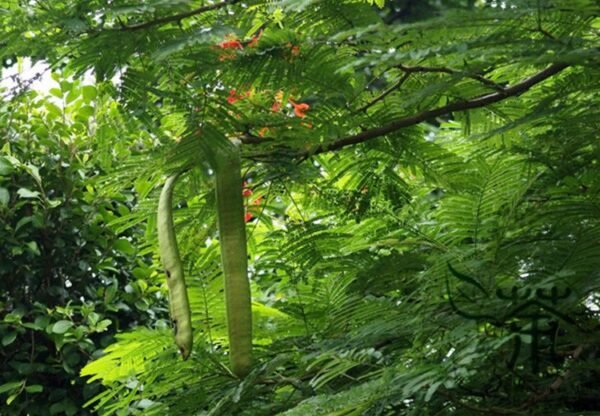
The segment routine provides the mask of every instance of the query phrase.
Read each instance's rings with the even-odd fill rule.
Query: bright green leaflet
[[[172,203],[173,189],[178,175],[172,175],[167,179],[160,196],[157,219],[158,237],[160,256],[166,273],[169,292],[169,300],[171,317],[175,330],[175,341],[184,359],[190,355],[193,340],[192,335],[191,315],[182,264],[179,253],[174,228],[172,210]]]
[[[231,370],[236,376],[241,377],[245,376],[251,367],[252,333],[251,298],[247,271],[247,255],[242,186],[240,153],[237,146],[232,146],[232,150],[220,155],[216,159],[215,167],[216,177],[216,195],[218,219],[218,224],[224,280],[225,296]]]

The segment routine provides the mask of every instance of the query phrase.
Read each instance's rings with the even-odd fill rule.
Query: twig
[[[445,106],[430,110],[425,111],[409,116],[398,119],[382,126],[367,130],[357,134],[344,137],[329,143],[321,144],[299,154],[299,158],[305,158],[318,154],[341,149],[348,146],[364,142],[399,130],[406,127],[412,126],[431,119],[454,112],[458,112],[483,107],[523,93],[527,91],[535,85],[560,72],[570,65],[562,63],[557,63],[552,65],[532,76],[512,86],[496,92],[476,97],[466,101],[462,100],[453,102]]]
[[[383,99],[388,95],[394,91],[401,87],[411,74],[409,72],[405,72],[403,76],[395,83],[386,90],[369,102],[353,112],[355,113],[359,113],[364,111]]]
[[[406,73],[414,73],[418,72],[425,73],[444,73],[452,75],[461,75],[467,78],[473,79],[497,91],[504,91],[504,87],[498,84],[491,80],[486,78],[479,74],[474,74],[457,70],[451,68],[443,67],[411,66],[413,67],[405,66],[401,64],[397,65],[397,67]]]
[[[218,3],[202,6],[192,10],[171,16],[167,16],[150,21],[129,26],[124,25],[114,30],[123,31],[133,31],[146,29],[157,25],[161,25],[173,22],[178,22],[182,20],[205,12],[219,9],[239,2],[241,0],[225,0]]]

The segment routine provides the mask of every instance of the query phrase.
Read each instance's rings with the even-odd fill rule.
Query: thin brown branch
[[[484,107],[524,93],[537,84],[545,80],[567,68],[569,64],[559,63],[551,65],[545,69],[530,77],[512,86],[497,92],[475,97],[471,99],[456,101],[444,106],[434,109],[425,111],[409,116],[401,118],[382,126],[370,129],[354,135],[350,135],[331,142],[318,145],[299,155],[302,158],[313,155],[341,149],[345,147],[360,143],[392,133],[406,127],[412,126],[431,119],[454,112],[459,112]]]
[[[474,74],[460,71],[445,67],[412,66],[407,66],[400,64],[395,66],[403,71],[404,75],[395,83],[379,95],[369,102],[356,110],[355,113],[359,113],[366,110],[389,95],[391,93],[401,87],[412,73],[444,73],[452,75],[460,75],[475,80],[496,91],[504,91],[504,87],[490,80],[479,74]]]
[[[241,144],[263,144],[268,141],[272,141],[267,137],[263,137],[255,136],[251,134],[247,133],[237,138],[243,143]]]
[[[467,78],[473,79],[497,91],[503,91],[504,89],[502,86],[489,79],[486,78],[479,74],[474,74],[457,70],[451,68],[443,67],[411,66],[413,67],[405,66],[401,64],[396,66],[406,73],[413,73],[417,72],[428,73],[444,73],[452,75],[461,75]]]
[[[395,83],[372,100],[366,104],[354,111],[354,113],[359,113],[365,111],[373,105],[382,100],[388,95],[394,91],[401,87],[411,74],[409,72],[405,72],[403,76]]]
[[[155,26],[175,22],[179,22],[184,19],[210,11],[219,9],[239,2],[241,0],[225,0],[218,3],[201,6],[195,9],[175,15],[167,16],[150,21],[129,26],[124,25],[117,30],[121,31],[133,31],[146,29]]]

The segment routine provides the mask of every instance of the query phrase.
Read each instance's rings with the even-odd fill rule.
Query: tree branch
[[[129,26],[124,25],[116,30],[123,31],[133,31],[146,29],[158,25],[174,22],[178,22],[182,20],[205,12],[219,9],[239,2],[241,0],[225,0],[218,3],[201,6],[192,10],[171,16],[167,16],[150,21]]]
[[[394,91],[401,87],[408,78],[410,76],[410,72],[405,72],[403,76],[396,82],[391,86],[369,102],[356,110],[355,109],[355,113],[363,112],[375,104],[383,99],[388,95]]]
[[[412,126],[431,119],[454,112],[459,112],[482,107],[519,95],[527,91],[535,85],[558,73],[568,67],[568,64],[560,63],[555,63],[534,75],[510,87],[505,88],[501,91],[475,97],[469,100],[460,100],[438,108],[421,112],[413,115],[398,119],[385,125],[367,130],[357,134],[344,137],[329,143],[320,144],[299,155],[302,159],[313,155],[341,149],[348,146],[364,142],[399,130],[406,127]]]
[[[475,74],[461,71],[445,67],[410,66],[411,67],[400,64],[396,67],[408,74],[420,72],[423,73],[443,73],[453,75],[461,75],[467,78],[475,80],[499,92],[504,91],[504,88],[500,85],[491,80],[486,78],[479,74]]]

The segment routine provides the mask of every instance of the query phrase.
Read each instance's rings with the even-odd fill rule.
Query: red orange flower
[[[289,99],[290,104],[294,107],[294,112],[297,117],[302,118],[306,117],[306,116],[305,112],[309,110],[310,109],[310,105],[305,103],[295,103],[293,100]]]
[[[292,57],[295,57],[299,55],[300,53],[300,48],[298,45],[294,45],[290,42],[289,41],[287,45],[290,49],[290,53]]]
[[[243,49],[243,44],[236,38],[234,34],[230,34],[225,37],[225,40],[216,45],[217,47],[223,49],[227,49],[223,53],[219,55],[219,60],[224,61],[228,60],[235,59],[235,49]]]
[[[275,100],[271,108],[271,111],[275,112],[279,112],[281,108],[281,103]]]
[[[228,103],[232,104],[239,100],[243,98],[243,96],[237,95],[237,91],[235,89],[231,89],[228,96],[227,101]]]
[[[263,32],[262,28],[256,35],[253,35],[250,41],[247,45],[248,47],[253,48],[257,46],[259,40],[263,33]]]
[[[230,39],[224,41],[219,44],[219,46],[223,49],[243,49],[243,45],[242,44],[238,39],[234,38],[230,38]]]
[[[248,187],[248,183],[247,181],[243,181],[242,187],[243,187],[242,195],[245,197],[251,196],[253,192],[251,188]]]

